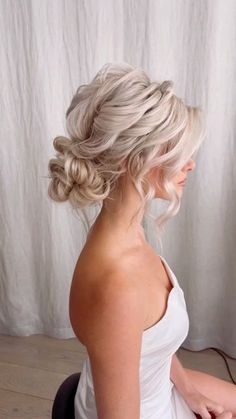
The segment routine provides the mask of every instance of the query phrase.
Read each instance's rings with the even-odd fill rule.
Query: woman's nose
[[[185,164],[185,169],[188,171],[193,170],[195,168],[196,164],[194,160],[193,159],[189,159],[186,165]]]

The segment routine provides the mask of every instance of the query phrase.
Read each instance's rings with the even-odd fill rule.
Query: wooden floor
[[[17,337],[4,335],[0,335],[0,419],[42,419],[51,418],[51,410],[53,401],[57,390],[64,379],[72,373],[80,371],[84,359],[86,355],[85,349],[76,338],[63,340],[41,335],[34,335],[27,337]],[[224,379],[230,382],[230,378],[223,359],[214,351],[209,349],[201,352],[191,352],[183,349],[179,349],[177,355],[185,367],[201,370]],[[229,365],[234,378],[236,378],[236,361],[228,359]]]

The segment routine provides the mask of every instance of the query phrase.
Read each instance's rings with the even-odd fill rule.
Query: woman
[[[174,94],[172,81],[151,82],[143,70],[124,63],[106,63],[89,84],[81,86],[77,91],[66,114],[67,129],[71,138],[60,137],[54,138],[54,146],[57,151],[57,158],[50,161],[49,166],[50,175],[49,196],[56,201],[69,200],[74,209],[82,210],[87,206],[99,203],[101,211],[93,224],[75,267],[70,294],[70,319],[75,334],[88,351],[88,357],[84,362],[75,398],[75,419],[82,419],[183,419],[199,417],[206,418],[214,417],[228,419],[236,416],[236,389],[234,385],[207,374],[182,367],[175,353],[188,334],[189,321],[183,292],[176,277],[164,258],[156,253],[147,242],[142,225],[143,217],[147,215],[151,200],[157,197],[171,202],[166,212],[153,221],[159,239],[162,225],[178,212],[188,174],[195,166],[193,155],[199,147],[205,134],[202,109],[188,106]]]

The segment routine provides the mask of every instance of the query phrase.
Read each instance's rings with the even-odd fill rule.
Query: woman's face
[[[176,189],[176,190],[180,197],[182,196],[185,185],[187,181],[188,173],[188,172],[193,170],[196,166],[195,162],[191,157],[182,168],[180,172],[171,179],[172,182]],[[159,186],[155,184],[156,188],[156,193],[155,197],[167,200],[169,200],[169,196],[166,192],[159,188]],[[154,176],[156,176],[157,176],[157,171],[154,170]],[[154,177],[154,181],[155,181],[155,177]]]

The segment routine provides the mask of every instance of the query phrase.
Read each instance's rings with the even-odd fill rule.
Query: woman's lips
[[[177,184],[185,184],[187,179],[188,178],[185,178],[180,182]]]

